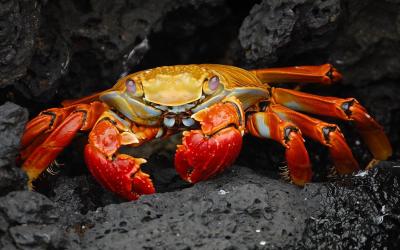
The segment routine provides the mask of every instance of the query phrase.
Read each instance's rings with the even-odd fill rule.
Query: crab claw
[[[195,119],[201,123],[201,130],[195,130],[184,132],[183,137],[182,145],[178,145],[175,157],[175,167],[177,171],[184,180],[193,183],[208,179],[223,171],[227,167],[231,165],[236,159],[240,152],[242,143],[243,121],[243,113],[239,100],[235,98],[230,98],[221,103],[212,106],[199,112],[192,116]]]
[[[85,157],[87,166],[92,174],[100,184],[111,191],[128,200],[135,200],[144,194],[151,194],[155,192],[152,182],[148,174],[146,174],[140,170],[140,165],[146,162],[146,160],[139,158],[137,159],[125,154],[120,154],[114,159],[110,161],[97,149],[93,145],[88,144],[85,149]]]
[[[96,125],[89,137],[89,143],[85,148],[85,160],[89,170],[98,182],[111,191],[128,200],[135,200],[144,194],[151,194],[155,192],[154,187],[149,175],[140,170],[140,165],[147,161],[141,158],[135,158],[129,155],[116,153],[121,144],[130,143],[133,141],[134,137],[126,135],[128,133],[120,133],[116,127],[109,121],[103,120]]]
[[[179,144],[175,155],[175,166],[177,171],[183,179],[189,182],[194,183],[210,178],[221,172],[235,161],[240,152],[242,141],[242,137],[240,131],[233,127],[228,127],[219,131],[210,137],[204,135],[201,130],[196,130],[185,132],[182,145]]]

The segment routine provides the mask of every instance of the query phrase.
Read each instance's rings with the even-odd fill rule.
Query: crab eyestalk
[[[241,103],[236,97],[225,98],[223,102],[202,110],[192,116],[192,118],[199,122],[201,126],[201,130],[186,131],[183,138],[182,145],[178,145],[175,157],[175,166],[177,171],[183,179],[189,182],[194,183],[208,179],[223,171],[235,161],[240,151],[242,143],[242,137],[244,130],[244,115]]]

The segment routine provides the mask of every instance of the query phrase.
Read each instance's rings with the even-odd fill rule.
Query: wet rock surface
[[[0,2],[0,86],[4,87],[0,94],[0,248],[5,249],[130,249],[134,246],[138,249],[383,249],[398,249],[400,242],[399,180],[400,74],[400,14],[398,1],[391,0],[377,1],[300,0],[268,1],[213,1],[209,0],[187,1],[177,0],[155,1],[32,1],[13,0]],[[25,176],[15,163],[20,137],[29,112],[31,116],[48,107],[59,105],[61,100],[79,97],[111,86],[120,76],[140,69],[163,65],[207,62],[233,64],[248,68],[332,62],[345,76],[343,84],[327,87],[303,86],[302,90],[325,95],[357,98],[384,127],[393,143],[394,156],[368,172],[361,172],[347,177],[325,178],[331,165],[324,148],[310,140],[306,141],[314,167],[314,182],[301,189],[280,179],[278,167],[285,165],[282,148],[274,143],[246,137],[243,150],[236,164],[219,177],[193,186],[182,181],[173,168],[173,155],[180,136],[173,138],[171,142],[155,142],[128,153],[149,159],[143,170],[151,174],[159,193],[144,197],[134,202],[125,202],[101,187],[84,166],[82,154],[85,137],[81,135],[60,157],[59,175],[44,175],[36,187],[40,192],[26,191]],[[352,127],[339,122],[356,157],[365,167],[371,156]]]
[[[398,233],[399,219],[399,210],[400,200],[398,194],[400,170],[399,169],[400,162],[382,162],[374,170],[367,172],[360,172],[353,177],[340,180],[333,183],[321,186],[314,184],[307,186],[304,191],[318,200],[319,204],[319,208],[306,222],[306,227],[300,244],[303,248],[320,249],[326,249],[334,246],[343,249],[374,249],[378,248],[397,249],[400,245],[400,237]]]

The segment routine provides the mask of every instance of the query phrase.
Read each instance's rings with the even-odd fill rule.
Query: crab
[[[301,112],[353,122],[358,132],[376,160],[386,160],[392,153],[392,148],[383,129],[354,98],[323,97],[294,90],[275,87],[268,85],[292,82],[302,82],[329,85],[341,80],[341,74],[330,64],[315,66],[304,66],[247,70],[233,66],[212,64],[165,66],[137,72],[123,77],[110,89],[80,99],[63,101],[61,108],[53,108],[43,111],[27,124],[22,138],[20,155],[23,170],[27,173],[29,187],[55,161],[57,156],[71,141],[79,131],[89,131],[88,142],[84,149],[85,162],[90,172],[102,186],[127,200],[137,200],[141,195],[154,193],[155,189],[149,175],[141,171],[141,166],[146,160],[118,152],[122,146],[137,147],[156,138],[164,138],[177,133],[183,132],[182,144],[177,146],[174,163],[177,171],[182,178],[191,183],[207,180],[222,172],[234,162],[241,150],[243,134],[249,134],[260,138],[276,140],[285,148],[285,154],[290,182],[302,187],[312,179],[312,168],[308,153],[304,144],[303,136],[314,140],[327,147],[336,172],[340,174],[348,174],[361,169],[338,126],[309,116]]]

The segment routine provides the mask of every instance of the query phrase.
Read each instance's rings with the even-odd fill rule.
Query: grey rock
[[[18,79],[25,75],[34,51],[34,43],[36,34],[39,26],[40,6],[39,2],[35,0],[6,0],[0,2],[0,84],[0,88],[14,83]]]
[[[41,194],[36,192],[26,191],[13,191],[6,195],[7,196],[0,197],[0,211],[5,217],[9,224],[24,224],[28,223],[35,224],[48,224],[56,222],[58,220],[59,214],[55,207],[54,203],[45,196]]]
[[[354,95],[364,102],[361,103],[367,107],[371,115],[384,127],[387,134],[392,144],[393,148],[393,158],[397,160],[400,156],[400,150],[398,145],[400,144],[399,122],[400,120],[400,89],[398,86],[399,83],[394,81],[389,81],[384,84],[381,84],[366,86],[363,88],[359,88],[354,91]]]
[[[238,248],[299,249],[341,247],[345,249],[351,248],[386,247],[390,248],[398,246],[399,238],[397,225],[399,216],[398,208],[400,200],[397,194],[400,173],[393,168],[398,162],[381,162],[373,171],[359,173],[351,176],[338,178],[330,183],[311,183],[302,189],[280,180],[274,180],[256,173],[244,167],[235,166],[219,177],[177,192],[161,193],[141,197],[138,201],[109,205],[87,214],[82,226],[80,246],[84,248],[96,248],[109,249],[116,248],[127,249],[133,246],[137,248],[153,248],[172,249],[195,248],[203,249]],[[76,232],[70,232],[70,237],[76,236]]]
[[[253,67],[295,64],[319,64],[329,62],[333,63],[344,75],[343,83],[356,86],[363,86],[384,79],[398,79],[400,70],[400,24],[400,7],[396,1],[341,1],[337,0],[321,1],[295,0],[275,1],[264,1],[254,6],[249,15],[242,24],[239,35],[239,40],[244,52],[245,64],[249,67]]]
[[[365,249],[369,248],[380,249],[396,249],[400,247],[399,222],[399,210],[400,200],[398,195],[400,171],[397,169],[400,162],[382,162],[370,172],[361,172],[350,178],[344,178],[334,183],[325,185],[321,188],[316,187],[315,184],[311,184],[305,191],[309,193],[313,191],[320,202],[319,209],[307,221],[305,230],[301,241],[302,248],[313,249],[325,249],[334,247],[341,249]]]
[[[181,249],[187,247],[205,249],[230,248],[256,248],[262,246],[272,248],[290,246],[299,240],[305,227],[305,221],[318,206],[319,202],[312,199],[305,200],[305,195],[302,190],[297,187],[281,181],[258,175],[246,168],[235,166],[221,177],[198,184],[178,192],[160,193],[143,197],[137,201],[133,202],[110,205],[89,213],[86,218],[87,228],[82,238],[82,245],[88,247],[109,249],[114,248],[128,249],[131,245],[140,248],[154,248]]]
[[[63,231],[56,226],[42,225],[22,225],[18,226],[10,227],[10,234],[18,249],[58,249],[65,248],[65,239],[63,235]]]
[[[90,1],[68,1],[48,2],[43,9],[41,25],[37,35],[35,50],[29,70],[25,77],[15,85],[26,97],[40,101],[47,101],[57,93],[69,98],[86,95],[110,87],[121,76],[131,71],[138,64],[149,49],[152,41],[148,40],[150,36],[158,32],[171,29],[171,33],[181,35],[188,33],[193,34],[199,26],[209,26],[222,18],[225,15],[216,15],[207,17],[206,22],[202,17],[201,9],[216,9],[223,4],[223,0],[214,1],[210,0],[190,1],[173,0],[159,1],[155,0],[147,1],[138,0],[126,2]],[[196,22],[189,23],[182,29],[174,30],[174,23],[168,23],[164,28],[164,21],[181,9],[186,9],[194,13],[198,18],[191,16]]]
[[[2,249],[13,250],[18,248],[14,245],[11,237],[7,235],[0,237],[0,248]]]
[[[400,5],[393,1],[370,1],[345,1],[344,7],[348,15],[341,32],[336,35],[337,39],[332,47],[329,60],[339,66],[339,69],[345,74],[344,83],[359,86],[364,86],[372,82],[376,82],[380,80],[386,81],[388,79],[398,79],[400,75],[400,28],[400,13]]]
[[[22,189],[26,186],[26,178],[24,173],[20,169],[15,166],[16,157],[18,153],[19,142],[26,122],[28,118],[28,113],[26,109],[10,102],[7,102],[0,106],[0,182],[0,195],[5,194],[11,190]]]
[[[250,12],[250,14],[244,21],[240,29],[239,38],[241,45],[245,52],[246,61],[254,67],[254,65],[269,65],[285,58],[291,58],[299,54],[327,47],[333,41],[334,33],[337,29],[341,13],[341,5],[339,0],[318,1],[302,0],[287,0],[283,1],[275,0],[271,1],[265,0],[259,4],[255,5]]]

